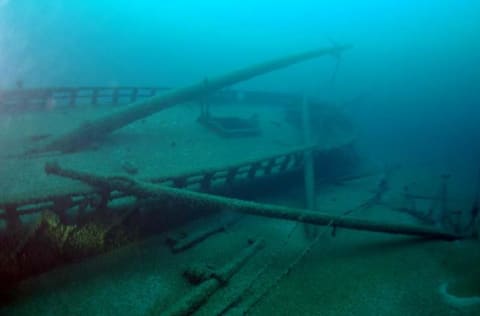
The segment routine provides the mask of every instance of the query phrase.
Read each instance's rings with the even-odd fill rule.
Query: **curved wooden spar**
[[[460,236],[444,231],[433,228],[411,225],[377,222],[356,218],[330,215],[320,212],[315,212],[281,206],[265,204],[185,190],[139,182],[127,177],[105,177],[83,172],[62,168],[56,163],[47,163],[44,170],[49,174],[54,174],[85,182],[90,185],[129,193],[138,197],[152,197],[165,202],[169,201],[187,203],[195,207],[212,209],[226,209],[242,213],[267,217],[296,221],[318,225],[347,228],[349,229],[394,234],[408,235],[435,239],[452,240],[465,238],[465,236]]]
[[[127,109],[82,125],[68,133],[57,138],[43,146],[31,150],[26,153],[40,153],[54,151],[69,152],[77,150],[102,137],[116,130],[137,120],[174,105],[192,100],[221,89],[252,78],[267,73],[298,63],[326,55],[330,55],[337,56],[352,46],[348,45],[343,45],[309,51],[292,55],[241,69],[227,74],[182,88],[176,89],[148,99],[134,103]]]

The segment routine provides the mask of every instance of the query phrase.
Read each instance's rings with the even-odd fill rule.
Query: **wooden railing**
[[[180,175],[147,179],[148,182],[179,188],[185,188],[205,192],[212,192],[215,188],[227,189],[246,182],[252,183],[256,179],[289,173],[300,169],[303,164],[303,154],[305,147],[290,152],[252,161],[248,161],[222,168],[216,168],[197,171]],[[101,192],[93,190],[59,195],[52,195],[36,198],[26,198],[14,201],[0,201],[0,222],[5,220],[6,229],[14,229],[22,224],[21,217],[41,212],[48,209],[62,217],[70,210],[76,209],[77,214],[83,214],[87,208],[100,209],[115,200],[127,197],[123,192]]]
[[[82,87],[78,88],[55,88],[33,89],[20,89],[0,92],[0,110],[7,111],[38,110],[47,110],[58,107],[73,107],[83,105],[122,105],[129,104],[138,100],[147,98],[166,90],[168,88],[154,87],[147,87],[143,88],[133,87]]]
[[[131,104],[136,101],[142,100],[163,92],[170,88],[164,87],[60,87],[58,88],[22,89],[8,90],[0,90],[0,112],[18,112],[34,110],[51,110],[59,108],[73,107],[86,105],[109,106],[115,106]],[[226,103],[231,102],[240,103],[289,104],[297,102],[301,99],[295,95],[281,93],[254,91],[223,90],[209,97],[208,101],[212,103]]]

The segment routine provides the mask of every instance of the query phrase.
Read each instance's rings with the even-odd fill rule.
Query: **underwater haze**
[[[0,315],[234,315],[480,315],[480,1],[474,0],[114,0],[0,0]],[[315,57],[281,68],[277,59],[315,50]],[[271,60],[276,67],[257,67]]]
[[[240,84],[240,88],[302,93],[337,103],[355,118],[363,133],[361,139],[384,160],[393,159],[435,160],[447,165],[452,161],[478,163],[479,158],[480,86],[480,3],[474,0],[406,1],[317,1],[309,0],[287,1],[196,1],[192,0],[168,1],[117,1],[3,0],[0,4],[0,87],[8,88],[20,79],[29,87],[98,85],[181,86],[243,66],[286,54],[328,45],[333,41],[352,44],[354,48],[343,56],[334,80],[335,61],[322,59],[293,67]]]

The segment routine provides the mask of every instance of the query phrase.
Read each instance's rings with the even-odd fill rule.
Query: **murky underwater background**
[[[299,94],[333,105],[355,125],[355,140],[359,156],[380,168],[405,168],[392,179],[397,190],[414,183],[427,191],[437,191],[442,173],[451,175],[452,207],[468,213],[476,191],[480,164],[480,4],[476,1],[380,1],[320,1],[306,0],[288,1],[254,0],[208,1],[181,0],[175,1],[118,1],[0,0],[0,90],[15,89],[20,81],[24,88],[97,86],[180,87],[242,67],[289,54],[332,45],[336,43],[354,45],[339,60],[329,57],[303,63],[237,84],[232,88]],[[434,244],[426,246],[400,242],[390,249],[383,239],[349,232],[326,245],[321,254],[332,258],[321,267],[316,264],[324,259],[316,251],[292,274],[290,286],[264,301],[254,312],[260,314],[289,312],[305,316],[323,309],[306,308],[323,296],[326,315],[364,314],[395,315],[410,312],[405,306],[414,305],[423,300],[426,306],[417,314],[475,315],[479,302],[467,307],[440,308],[434,298],[443,281],[438,279],[446,265],[452,279],[478,278],[478,256],[468,264],[446,261],[449,256],[461,256],[463,244],[453,249]],[[131,314],[143,315],[162,289],[158,284],[172,283],[178,294],[187,288],[184,284],[137,271],[139,266],[145,271],[160,270],[141,256],[153,252],[158,241],[154,239],[86,265],[72,269],[103,271],[113,262],[123,261],[130,256],[136,259],[127,263],[128,281],[114,271],[81,288],[70,272],[58,271],[54,281],[42,279],[31,288],[56,288],[59,294],[46,297],[42,294],[17,309],[6,309],[8,313],[28,314],[32,309],[43,315],[59,299],[66,303],[56,306],[55,315],[93,312],[92,301],[89,308],[80,304],[75,311],[64,309],[74,301],[82,301],[93,288],[102,288],[101,296],[117,295],[130,308],[106,309],[105,314],[127,315],[132,307]],[[202,141],[178,140],[191,131],[181,123],[191,112],[191,108],[182,108],[129,130],[134,134],[142,130],[153,143],[165,140],[180,151],[183,145],[199,152],[214,145],[207,136]],[[353,207],[359,199],[355,192],[366,189],[364,184],[347,188],[326,187],[319,193],[318,204],[328,209]],[[236,228],[241,236],[247,236],[249,230],[288,235],[291,226],[270,226],[247,219]],[[239,157],[243,152],[254,157],[257,151],[271,149],[252,141],[244,143],[236,149],[225,147],[224,154]],[[229,241],[218,241],[177,260],[187,261],[229,246]],[[174,164],[195,166],[188,151],[182,155],[160,160],[168,170],[175,170]],[[263,200],[295,206],[303,193],[296,187],[290,188],[293,197],[268,197]],[[403,299],[389,286],[396,283],[403,289],[417,287],[420,299]],[[387,284],[381,288],[369,288],[380,301],[365,303],[367,288],[356,285],[355,278],[362,284]],[[273,116],[265,135],[275,135],[277,116],[267,108],[256,110],[261,116]],[[298,249],[294,241],[285,247],[285,262],[290,262]],[[128,159],[131,153],[112,147],[114,159]],[[198,164],[212,165],[221,158],[206,155]],[[338,285],[316,294],[316,282]],[[336,271],[308,279],[314,268]],[[114,170],[113,163],[104,160],[98,163],[98,169]],[[377,245],[384,256],[374,254],[369,258],[370,244]],[[335,273],[349,275],[348,282],[339,284]],[[167,128],[164,138],[158,138],[155,133],[158,126]],[[142,282],[144,287],[125,295],[131,285]],[[369,214],[374,220],[389,219],[382,212]],[[140,166],[147,175],[159,170],[149,166]],[[172,272],[177,262],[173,260],[162,268]],[[354,296],[363,302],[361,311],[355,309]],[[396,304],[393,310],[381,303],[381,298]],[[422,259],[430,268],[422,270],[415,265]],[[473,292],[480,295],[479,282],[473,281]],[[423,281],[417,284],[410,274],[418,274]],[[159,250],[154,256],[158,259],[169,255]],[[62,279],[70,290],[62,294]],[[119,287],[109,288],[104,285],[116,281]],[[85,118],[81,115],[71,122],[79,123]],[[153,153],[145,162],[155,161]],[[147,153],[151,144],[141,148]],[[455,275],[463,268],[464,276]],[[358,272],[368,268],[368,275]],[[8,130],[4,119],[1,127]],[[91,160],[83,166],[92,167]]]
[[[399,160],[411,158],[426,159],[435,158],[447,164],[451,160],[468,160],[472,163],[478,158],[478,88],[480,77],[478,64],[480,7],[475,1],[368,1],[281,1],[180,1],[174,2],[132,1],[78,1],[67,4],[61,1],[25,1],[2,1],[0,12],[0,63],[2,70],[1,87],[12,87],[17,80],[23,80],[26,86],[95,85],[179,86],[238,67],[287,53],[328,45],[331,40],[356,46],[343,59],[334,85],[330,81],[336,63],[329,60],[315,61],[243,83],[239,87],[305,93],[343,105],[365,129],[364,139],[374,151],[383,148],[380,159],[389,159],[400,154]]]

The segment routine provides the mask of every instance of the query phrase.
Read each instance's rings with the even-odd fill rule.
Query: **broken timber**
[[[273,218],[297,221],[311,224],[344,228],[356,230],[395,234],[409,235],[434,239],[451,240],[461,239],[466,237],[433,228],[401,224],[383,223],[355,218],[331,215],[319,212],[314,212],[281,206],[265,204],[196,192],[175,188],[159,186],[148,183],[139,182],[127,177],[105,177],[83,172],[62,168],[56,163],[46,163],[45,168],[46,174],[53,174],[81,181],[94,186],[126,192],[141,198],[154,197],[160,201],[185,202],[194,207],[207,207],[211,209],[227,209],[242,213]]]
[[[314,50],[292,55],[241,69],[222,76],[171,91],[165,93],[142,101],[135,102],[127,109],[99,119],[91,122],[85,123],[72,131],[53,140],[49,143],[27,151],[26,154],[33,154],[57,151],[64,152],[72,152],[88,145],[93,141],[101,138],[116,130],[121,128],[135,121],[148,116],[159,111],[177,104],[187,102],[205,95],[260,75],[265,74],[298,63],[326,55],[337,56],[352,46],[347,45]]]
[[[216,291],[227,283],[232,277],[246,262],[251,257],[259,250],[262,248],[263,243],[262,239],[254,241],[230,262],[214,273],[215,274],[195,287],[195,288],[167,310],[163,312],[157,312],[155,306],[150,315],[176,316],[189,315],[193,313]]]
[[[177,253],[190,248],[201,242],[209,237],[218,233],[227,231],[228,227],[234,224],[238,219],[234,219],[227,222],[222,223],[218,224],[213,224],[213,226],[198,230],[188,234],[183,238],[178,240],[172,244],[171,249],[173,253]]]

